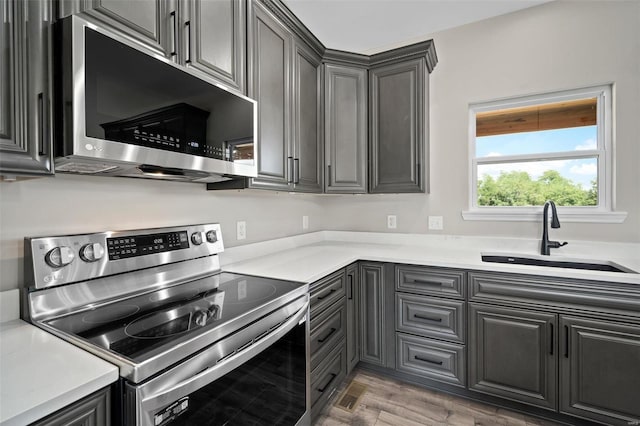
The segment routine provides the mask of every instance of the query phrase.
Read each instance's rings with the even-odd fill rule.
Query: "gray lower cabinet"
[[[371,67],[369,74],[369,98],[370,102],[369,135],[369,156],[370,160],[369,179],[369,192],[374,193],[406,193],[426,191],[428,169],[426,160],[428,125],[428,72],[425,58],[416,58],[399,62],[383,63]]]
[[[184,34],[182,38],[184,64],[210,75],[227,86],[242,93],[246,93],[246,60],[246,0],[182,0],[180,21]]]
[[[24,175],[33,176],[53,174],[52,139],[52,71],[51,66],[53,9],[54,1],[23,1],[7,0],[2,2],[0,14],[0,174],[7,178]]]
[[[343,268],[309,285],[310,287],[310,349],[311,412],[313,421],[317,417],[347,374],[347,347],[345,338],[347,334],[346,272]]]
[[[110,410],[111,410],[110,389],[107,387],[90,395],[79,401],[47,417],[32,424],[32,426],[106,426],[111,425]]]
[[[325,193],[367,193],[367,174],[368,168],[367,145],[368,136],[367,131],[367,68],[330,63],[324,64],[325,84],[325,114],[324,118],[325,134],[325,158],[326,170]]]
[[[560,316],[560,324],[564,341],[560,359],[560,411],[569,414],[605,423],[622,425],[637,424],[640,418],[640,326],[567,316]]]
[[[346,345],[347,367],[347,374],[351,372],[360,359],[360,341],[359,337],[360,333],[359,320],[359,273],[358,264],[356,263],[346,267]]]
[[[480,392],[513,400],[544,408],[555,410],[557,405],[557,314],[471,303],[469,303],[469,388]]]
[[[387,336],[385,325],[387,321],[385,309],[385,289],[384,268],[383,264],[362,262],[360,265],[360,295],[360,360],[369,363],[382,366],[386,366],[386,346],[389,342],[387,340],[393,336]]]

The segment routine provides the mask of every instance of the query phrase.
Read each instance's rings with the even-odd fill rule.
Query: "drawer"
[[[461,345],[448,343],[396,333],[397,344],[396,367],[398,371],[411,374],[425,378],[462,387],[466,386],[465,355],[465,346]]]
[[[312,418],[315,418],[320,412],[326,403],[346,376],[346,353],[343,345],[339,345],[326,357],[316,370],[313,370],[311,374],[311,392]]]
[[[439,299],[400,293],[396,293],[396,327],[398,331],[462,343],[465,342],[465,301]]]
[[[345,295],[346,281],[345,269],[341,269],[341,270],[317,281],[310,286],[310,312],[311,318],[313,321],[314,316],[324,310]]]
[[[336,306],[336,309],[331,308],[327,310],[311,322],[310,343],[311,369],[313,370],[334,346],[337,343],[344,340],[346,328],[346,308],[343,298]]]
[[[395,266],[396,290],[420,294],[442,296],[463,299],[466,293],[465,277],[466,277],[465,271],[443,268],[425,267],[401,265]]]

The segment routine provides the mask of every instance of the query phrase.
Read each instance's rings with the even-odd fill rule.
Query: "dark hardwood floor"
[[[549,421],[527,416],[519,413],[472,401],[408,384],[364,370],[356,368],[338,390],[317,420],[314,426],[333,426],[342,425],[365,426],[419,426],[429,425],[491,426],[495,425],[518,426],[555,426],[560,424]],[[335,405],[342,392],[353,379],[364,384],[368,387],[357,408],[351,413]]]

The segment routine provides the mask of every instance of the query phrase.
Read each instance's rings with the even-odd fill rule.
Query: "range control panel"
[[[114,231],[90,234],[36,238],[25,238],[25,278],[30,288],[42,288],[112,275],[220,253],[224,250],[219,223],[179,227],[159,228],[131,231]]]
[[[127,236],[115,238],[107,238],[107,244],[109,260],[115,260],[145,255],[189,248],[189,242],[187,230],[176,232],[135,236]]]

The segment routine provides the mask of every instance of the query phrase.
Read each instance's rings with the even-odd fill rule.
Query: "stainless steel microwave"
[[[232,92],[222,85],[192,74],[189,69],[173,63],[163,56],[151,53],[135,43],[77,16],[73,16],[56,23],[56,52],[54,60],[55,98],[54,147],[56,172],[209,182],[216,182],[236,176],[256,177],[257,173],[256,124],[257,104],[254,100]]]

